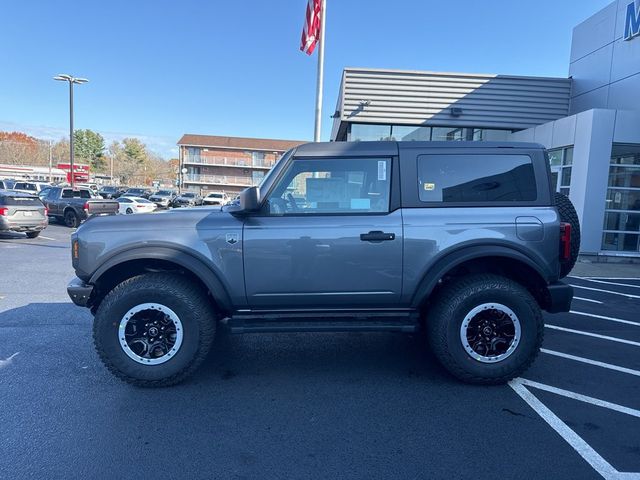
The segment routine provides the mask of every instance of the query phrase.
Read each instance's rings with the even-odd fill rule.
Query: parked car
[[[159,190],[149,197],[149,200],[153,202],[160,208],[170,208],[171,204],[176,196],[176,192],[174,190],[166,189],[164,190]]]
[[[6,231],[25,232],[28,238],[35,238],[47,227],[48,223],[46,208],[37,196],[20,192],[0,190],[0,231]]]
[[[42,182],[24,181],[16,181],[13,186],[12,190],[31,194],[36,196],[44,189],[50,187],[50,184]]]
[[[15,185],[16,181],[11,179],[0,179],[0,190],[8,190],[13,189],[14,185]]]
[[[203,199],[203,205],[216,205],[221,206],[225,205],[229,203],[229,199],[226,193],[222,192],[209,192]]]
[[[151,194],[151,190],[144,188],[128,188],[123,194],[123,196],[135,197],[148,199],[148,198]]]
[[[124,190],[119,187],[113,186],[103,186],[97,193],[104,199],[116,199],[124,193]]]
[[[203,205],[203,200],[201,196],[197,193],[193,192],[184,192],[173,199],[172,206],[175,207],[198,206]]]
[[[538,144],[495,142],[378,142],[307,143],[285,153],[261,186],[244,189],[238,205],[225,206],[218,211],[207,209],[173,210],[164,215],[136,219],[120,216],[87,223],[72,235],[72,264],[78,277],[67,287],[71,300],[94,311],[93,339],[99,356],[111,372],[126,382],[149,387],[173,385],[191,374],[206,357],[218,328],[224,327],[234,333],[312,331],[393,331],[411,333],[422,330],[437,359],[449,372],[466,383],[501,384],[523,373],[535,359],[543,342],[544,324],[542,310],[552,313],[569,311],[574,290],[560,279],[568,275],[576,261],[580,240],[578,216],[568,198],[552,191],[546,151]]]
[[[123,214],[149,213],[154,211],[157,207],[156,204],[146,199],[138,197],[121,196],[116,200],[119,205],[118,213]]]
[[[72,189],[69,187],[50,187],[42,191],[40,197],[48,211],[49,216],[63,221],[66,226],[73,228],[78,227],[81,222],[93,215],[102,215],[115,214],[118,210],[119,204],[112,200],[96,199],[92,191],[88,189]]]

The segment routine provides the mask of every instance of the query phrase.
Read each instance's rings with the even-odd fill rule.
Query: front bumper
[[[87,307],[94,287],[85,283],[79,278],[75,277],[68,285],[67,288],[67,292],[70,298],[73,302],[75,304],[82,307]]]
[[[570,311],[573,295],[573,287],[561,281],[557,281],[547,286],[548,296],[548,306],[545,310],[551,313],[567,312]]]

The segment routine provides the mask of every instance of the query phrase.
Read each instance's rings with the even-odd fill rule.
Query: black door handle
[[[360,234],[360,241],[378,242],[394,240],[395,238],[395,233],[387,233],[380,231],[371,231],[367,233]]]

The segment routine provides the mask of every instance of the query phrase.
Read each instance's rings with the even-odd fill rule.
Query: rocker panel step
[[[255,314],[243,315],[236,315],[223,321],[232,333],[275,333],[298,332],[396,332],[410,333],[417,332],[419,325],[419,317],[416,312],[406,313],[385,313],[381,314],[361,313],[340,313],[326,312],[320,316],[316,313]]]

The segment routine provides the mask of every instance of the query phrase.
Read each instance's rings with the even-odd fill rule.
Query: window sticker
[[[378,180],[381,181],[386,181],[387,177],[387,162],[385,161],[378,161]]]
[[[435,190],[435,183],[424,183],[423,186],[424,190],[427,191],[431,191]]]
[[[353,210],[366,210],[370,209],[371,200],[367,198],[352,198],[350,208]]]

